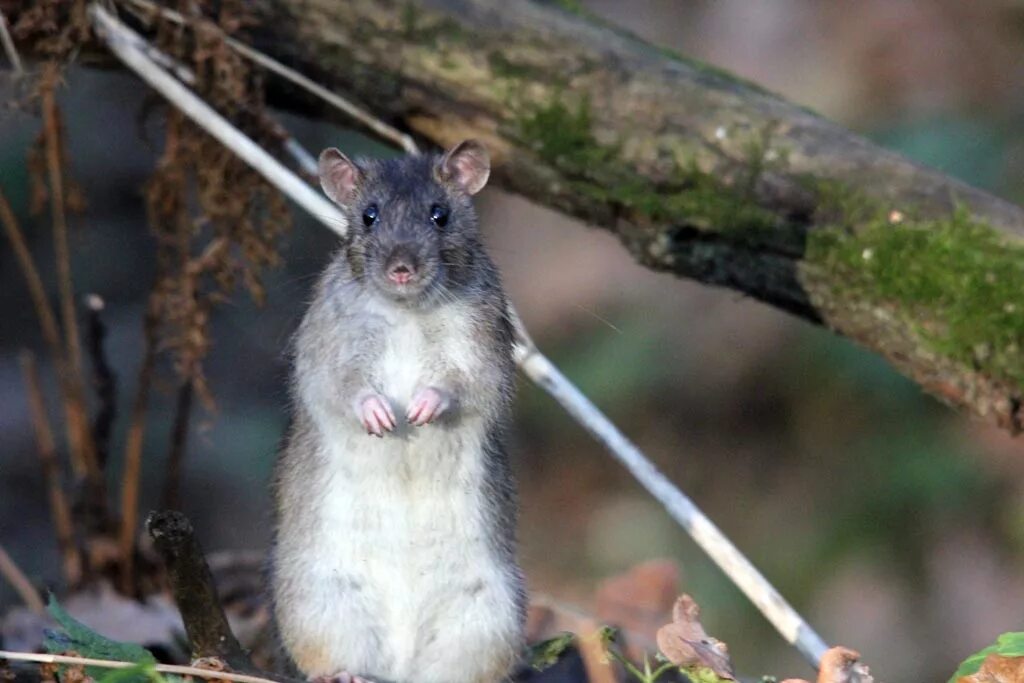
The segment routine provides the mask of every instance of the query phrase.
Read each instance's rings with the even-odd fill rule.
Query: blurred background
[[[488,241],[516,305],[543,349],[729,535],[828,640],[861,650],[877,675],[891,683],[945,680],[964,656],[993,641],[999,632],[1024,629],[1024,442],[955,414],[929,398],[878,359],[842,339],[736,294],[649,272],[634,264],[613,237],[491,188],[479,200]],[[735,72],[909,156],[1011,200],[1024,202],[1024,4],[1018,0],[817,2],[812,0],[585,0],[586,7],[659,44]],[[541,391],[521,381],[513,445],[522,494],[522,555],[531,589],[589,609],[601,581],[649,558],[670,558],[679,568],[682,587],[701,603],[707,630],[728,643],[737,669],[744,674],[804,675],[807,667],[644,491]],[[317,274],[335,245],[334,236],[301,216],[286,240],[284,265],[268,275],[268,303],[260,309],[241,294],[217,310],[207,371],[218,409],[195,418],[185,467],[184,504],[208,549],[264,549],[268,539],[268,474],[286,419],[286,346]],[[142,317],[155,263],[140,192],[158,153],[158,123],[142,116],[146,92],[139,81],[120,73],[72,70],[63,96],[73,177],[83,186],[90,208],[73,223],[73,265],[78,293],[96,292],[106,300],[110,353],[121,382],[119,408],[127,413],[140,358]],[[35,580],[56,581],[59,565],[17,357],[21,348],[44,348],[13,255],[5,243],[0,260],[0,541]],[[48,229],[30,219],[24,153],[40,124],[32,118],[8,112],[0,122],[0,184],[16,206],[40,263],[53,264]],[[148,431],[142,510],[156,505],[175,388],[170,381],[158,387]],[[359,155],[391,153],[355,134],[283,115],[284,122],[311,150],[332,144]],[[0,610],[16,602],[14,593],[0,583]]]

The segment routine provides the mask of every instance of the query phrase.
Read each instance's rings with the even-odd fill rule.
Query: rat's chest
[[[370,369],[374,385],[398,407],[406,407],[418,389],[443,381],[447,375],[456,374],[472,376],[481,369],[480,349],[474,341],[469,318],[455,310],[424,319],[410,316],[390,321],[382,326],[379,347]]]

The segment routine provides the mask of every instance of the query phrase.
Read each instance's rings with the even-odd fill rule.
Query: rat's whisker
[[[579,304],[574,303],[573,306],[579,309],[599,321],[619,334],[623,334],[623,330],[596,312]]]

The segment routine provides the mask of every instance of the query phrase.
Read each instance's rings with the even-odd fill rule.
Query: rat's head
[[[447,294],[474,281],[481,251],[476,215],[470,198],[486,184],[490,169],[488,152],[480,143],[468,139],[441,155],[409,156],[391,160],[353,162],[335,148],[326,149],[319,157],[319,175],[324,192],[344,210],[349,220],[349,242],[345,253],[354,276],[367,279],[384,295],[398,302],[417,307],[444,300]]]

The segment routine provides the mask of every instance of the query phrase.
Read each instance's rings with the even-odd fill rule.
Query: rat
[[[274,478],[276,525],[271,560],[271,585],[276,627],[291,661],[307,678],[350,682],[354,679],[400,683],[494,683],[506,677],[522,648],[525,613],[524,579],[516,559],[516,491],[505,448],[515,381],[512,320],[497,268],[484,248],[471,196],[482,190],[490,174],[490,158],[482,144],[468,139],[444,153],[354,162],[332,147],[319,157],[320,186],[349,219],[349,238],[324,271],[293,341],[292,422],[277,460]]]

